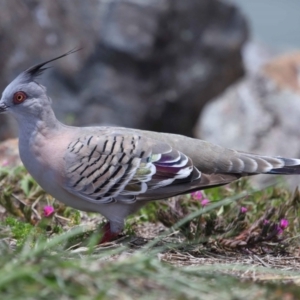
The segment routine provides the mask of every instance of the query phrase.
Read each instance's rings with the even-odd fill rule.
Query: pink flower
[[[203,194],[202,191],[195,191],[197,192],[192,192],[191,195],[193,199],[197,200],[201,200],[203,198]]]
[[[210,203],[209,199],[204,199],[201,201],[201,205],[204,207],[206,206]]]
[[[281,218],[280,223],[279,225],[282,230],[286,229],[288,227],[289,223],[287,219],[282,219]]]
[[[8,160],[4,159],[6,160],[3,160],[2,165],[4,167],[9,165],[9,164]]]
[[[53,206],[45,206],[43,210],[43,213],[45,217],[49,217],[53,215],[55,211]]]
[[[240,212],[241,214],[245,214],[247,212],[247,208],[245,207],[240,207]]]

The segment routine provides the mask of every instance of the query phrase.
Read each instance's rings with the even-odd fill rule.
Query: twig
[[[12,195],[14,199],[15,199],[24,205],[24,206],[28,206],[28,204],[27,204],[22,200],[19,198],[13,193],[10,195]]]
[[[31,206],[32,211],[33,211],[39,220],[40,220],[42,219],[40,215],[36,209],[35,208],[35,207],[40,200],[41,198],[41,196],[39,196],[33,203]]]
[[[271,266],[263,261],[261,258],[256,255],[253,255],[253,257],[259,261],[263,266],[270,268]]]

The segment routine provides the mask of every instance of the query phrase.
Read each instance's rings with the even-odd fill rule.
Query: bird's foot
[[[117,238],[117,237],[119,233],[117,233],[111,232],[110,225],[110,224],[108,221],[103,227],[102,229],[103,235],[100,241],[99,240],[99,244],[101,244],[109,242]]]

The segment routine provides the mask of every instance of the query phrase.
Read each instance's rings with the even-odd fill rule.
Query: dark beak
[[[0,113],[5,112],[7,108],[7,105],[3,104],[0,103]]]

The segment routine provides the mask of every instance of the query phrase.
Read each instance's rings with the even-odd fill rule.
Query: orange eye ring
[[[22,91],[19,91],[15,93],[13,97],[13,103],[15,104],[19,104],[23,102],[27,99],[27,97],[26,93]]]

